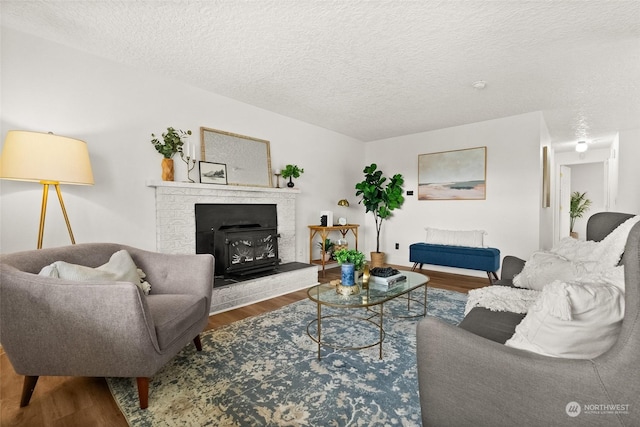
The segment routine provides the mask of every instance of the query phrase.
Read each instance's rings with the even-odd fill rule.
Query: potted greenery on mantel
[[[281,174],[284,179],[289,178],[289,183],[288,181],[287,185],[290,189],[294,187],[294,183],[292,182],[292,178],[298,178],[304,172],[304,168],[299,168],[297,165],[287,164],[281,172]]]
[[[355,185],[356,192],[356,196],[363,196],[359,202],[365,206],[366,212],[371,212],[374,216],[376,228],[376,251],[371,253],[371,267],[379,267],[384,265],[384,253],[380,252],[380,234],[382,226],[384,220],[392,216],[392,211],[401,207],[404,202],[403,189],[404,180],[402,174],[395,174],[390,179],[384,176],[382,171],[377,169],[377,165],[374,163],[364,168],[364,180]]]
[[[162,164],[162,179],[165,181],[173,181],[174,177],[173,157],[176,153],[181,152],[184,142],[182,139],[187,137],[192,134],[191,130],[184,131],[179,129],[177,130],[172,127],[168,127],[167,132],[162,134],[162,141],[152,133],[152,137],[151,142],[159,153],[163,155]]]

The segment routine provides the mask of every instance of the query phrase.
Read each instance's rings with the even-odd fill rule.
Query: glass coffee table
[[[358,294],[345,296],[336,292],[336,287],[330,283],[317,285],[309,288],[307,292],[309,299],[315,302],[317,306],[317,318],[312,320],[307,326],[307,334],[318,346],[318,359],[321,359],[321,347],[324,346],[342,350],[358,350],[379,345],[379,356],[382,360],[382,346],[385,336],[383,325],[384,302],[406,295],[408,312],[413,301],[423,307],[422,313],[406,317],[412,317],[425,316],[427,311],[427,285],[429,277],[419,273],[408,271],[401,271],[408,279],[387,290],[381,290],[374,287],[367,289],[361,289]],[[373,342],[355,346],[344,346],[335,344],[324,339],[322,332],[322,320],[337,317],[348,317],[375,325],[379,331],[379,337]],[[335,308],[344,309],[344,314],[322,315],[323,306]],[[421,287],[424,287],[424,297],[419,300],[411,297],[411,292]],[[365,309],[366,316],[354,316],[351,312],[356,309]]]

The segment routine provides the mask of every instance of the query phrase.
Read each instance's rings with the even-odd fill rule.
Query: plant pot
[[[576,232],[570,232],[570,237],[575,238],[573,239],[578,239],[579,237],[578,233]]]
[[[165,181],[173,181],[174,179],[174,164],[173,159],[167,158],[163,158],[161,163],[162,171],[162,180]]]
[[[341,284],[344,286],[351,286],[355,285],[355,265],[352,263],[343,263],[341,266]]]
[[[287,187],[292,188],[294,187],[294,183],[292,181],[292,177],[289,177],[289,182],[287,183]]]
[[[385,263],[385,253],[383,252],[372,252],[370,253],[371,259],[370,268],[381,267],[383,267]]]

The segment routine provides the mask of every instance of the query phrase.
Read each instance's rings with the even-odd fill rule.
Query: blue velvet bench
[[[500,266],[500,251],[495,248],[486,248],[455,246],[421,243],[415,243],[410,245],[410,261],[414,263],[412,269],[415,270],[419,266],[420,270],[424,264],[428,264],[483,271],[486,272],[490,282],[493,283],[493,279],[498,280],[497,272]]]

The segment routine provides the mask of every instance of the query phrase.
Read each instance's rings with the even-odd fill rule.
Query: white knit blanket
[[[526,314],[529,308],[536,300],[540,294],[540,291],[525,289],[518,289],[505,286],[495,285],[469,291],[465,311],[465,316],[473,307],[483,307],[493,311],[505,311]]]
[[[537,252],[526,262],[523,272],[514,278],[514,284],[522,288],[514,288],[503,286],[490,286],[469,291],[465,315],[474,307],[483,307],[493,311],[505,311],[526,314],[529,308],[539,297],[543,288],[554,281],[588,283],[607,283],[615,285],[624,291],[624,276],[622,267],[616,267],[621,256],[631,227],[640,220],[640,216],[635,216],[624,222],[600,242],[588,241],[580,241],[570,238],[561,240],[558,245],[546,252]]]

